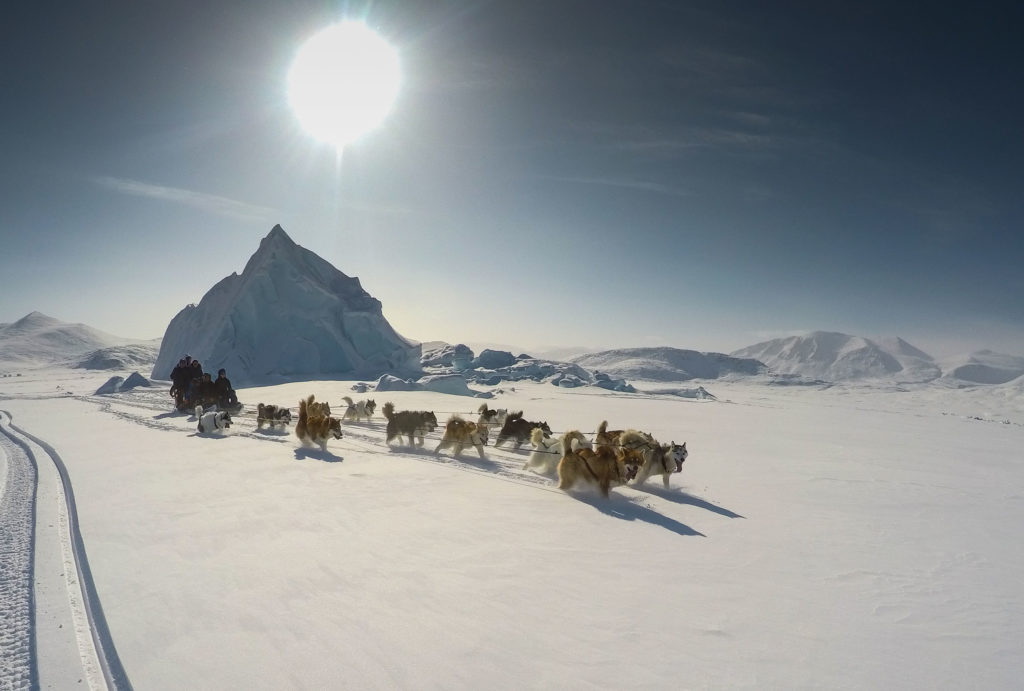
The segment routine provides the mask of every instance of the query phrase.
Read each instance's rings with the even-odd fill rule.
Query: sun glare
[[[288,75],[288,101],[304,129],[314,137],[341,149],[376,127],[390,111],[400,86],[400,69],[397,51],[389,45],[377,34],[360,22],[348,21],[330,26],[311,37],[298,51]]]

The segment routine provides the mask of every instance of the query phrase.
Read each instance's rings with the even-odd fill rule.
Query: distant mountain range
[[[765,374],[768,368],[756,359],[736,357],[718,353],[705,353],[668,347],[617,349],[577,356],[570,361],[592,371],[606,373],[620,378],[667,382],[672,381],[685,381],[693,379],[718,379],[742,377]]]
[[[918,383],[934,380],[943,373],[932,357],[899,338],[877,342],[861,337],[832,332],[817,331],[807,335],[775,339],[750,346],[733,352],[732,356],[751,358],[761,361],[775,374],[794,375],[831,382],[872,379],[893,379],[900,383]]]
[[[898,384],[936,383],[948,386],[987,386],[1014,383],[1024,390],[1024,358],[982,350],[938,362],[920,349],[899,338],[873,340],[841,333],[818,331],[806,335],[774,339],[743,348],[729,354],[695,351],[669,347],[616,349],[578,355],[568,361],[593,372],[602,372],[616,378],[664,382],[747,379],[786,383],[888,382]],[[160,340],[140,341],[113,336],[86,325],[66,323],[34,311],[12,324],[0,324],[0,367],[35,366],[48,364],[95,369],[139,369],[156,362]],[[275,249],[286,256],[299,250],[285,237],[271,234]],[[443,343],[423,343],[424,352]],[[396,340],[395,333],[386,327],[379,330]],[[360,318],[379,317],[373,308],[370,315],[362,314]],[[376,327],[364,329],[369,334],[377,333]],[[376,302],[360,292],[363,301]]]
[[[155,358],[157,346],[155,341],[141,341],[115,336],[81,323],[67,323],[41,313],[35,310],[16,322],[0,324],[0,363],[6,366],[32,366],[55,364],[74,367],[90,366],[82,363],[93,362],[92,368],[107,369],[103,364],[124,363],[152,362]]]

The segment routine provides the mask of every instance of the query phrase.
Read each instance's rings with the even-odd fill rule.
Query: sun
[[[344,21],[322,30],[306,41],[298,51],[288,74],[288,99],[291,107],[306,131],[317,139],[332,144],[339,150],[374,129],[390,112],[400,86],[400,67],[397,51],[373,31],[360,22]]]

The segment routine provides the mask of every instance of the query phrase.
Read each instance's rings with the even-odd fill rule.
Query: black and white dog
[[[209,433],[222,432],[230,428],[232,421],[230,415],[227,411],[218,411],[204,412],[202,406],[196,406],[195,410],[195,414],[198,420],[197,431],[200,433]]]
[[[285,407],[280,407],[276,405],[259,403],[257,407],[257,430],[262,429],[264,423],[268,424],[270,429],[274,429],[275,425],[280,425],[282,428],[290,424],[292,419],[290,410]]]

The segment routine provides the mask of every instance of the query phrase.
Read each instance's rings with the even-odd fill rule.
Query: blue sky
[[[771,337],[820,328],[867,336],[899,335],[937,356],[984,347],[1024,355],[1024,174],[1021,11],[1008,2],[955,7],[887,3],[625,2],[554,1],[325,3],[285,2],[19,4],[5,10],[0,46],[4,110],[0,111],[0,323],[37,311],[131,337],[159,337],[176,312],[244,263],[276,222],[295,240],[362,281],[398,331],[414,339],[601,347],[665,345],[726,352]],[[345,16],[362,17],[400,50],[404,85],[389,119],[341,156],[303,133],[287,105],[284,78],[302,40]]]

